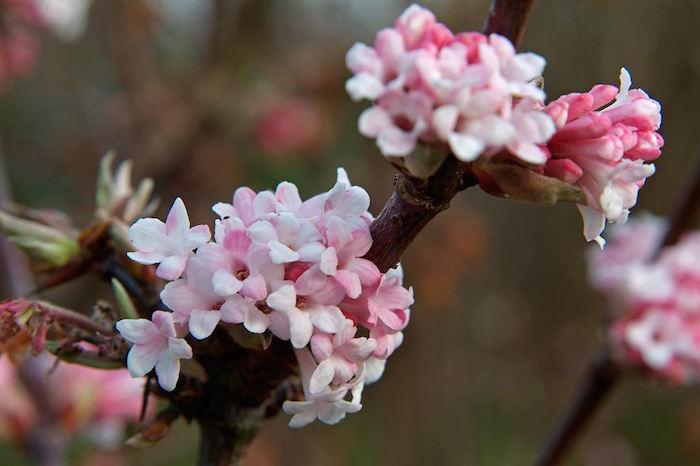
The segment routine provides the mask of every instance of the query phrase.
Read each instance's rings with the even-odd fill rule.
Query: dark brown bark
[[[466,172],[466,166],[450,155],[445,160],[436,173],[426,180],[421,180],[399,173],[395,185],[395,190],[380,214],[370,226],[374,244],[365,257],[375,263],[382,272],[398,264],[401,256],[419,233],[437,214],[448,208],[451,200],[459,191],[475,184],[475,180]],[[517,47],[521,40],[526,20],[534,0],[494,0],[484,29],[484,33],[498,33],[510,39]]]

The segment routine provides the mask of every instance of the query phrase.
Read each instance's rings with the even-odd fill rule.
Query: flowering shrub
[[[242,325],[251,334],[269,333],[292,344],[298,359],[305,401],[286,401],[283,408],[293,416],[290,426],[302,426],[316,419],[333,425],[347,414],[359,410],[362,387],[380,378],[386,360],[402,341],[402,332],[409,319],[409,307],[413,302],[412,291],[402,287],[402,271],[398,268],[382,274],[372,262],[362,258],[371,246],[369,196],[362,188],[351,185],[343,169],[339,169],[337,183],[327,192],[302,201],[295,185],[283,181],[275,191],[255,192],[248,188],[237,188],[231,204],[219,203],[212,208],[221,217],[215,221],[214,242],[207,226],[191,227],[185,206],[179,198],[175,201],[165,223],[153,218],[140,219],[130,229],[129,234],[137,251],[128,254],[132,259],[143,264],[158,264],[157,275],[170,281],[162,289],[161,298],[170,311],[155,311],[151,319],[124,319],[117,323],[117,329],[125,339],[133,343],[128,358],[129,371],[136,377],[143,376],[155,368],[160,385],[167,391],[175,388],[180,370],[180,360],[192,358],[192,351],[185,338],[188,333],[197,340],[206,339],[220,326]]]
[[[700,234],[696,232],[686,234],[680,242],[663,250],[658,259],[648,262],[665,230],[663,220],[650,216],[639,221],[635,220],[616,230],[608,247],[603,251],[596,251],[591,258],[591,274],[594,285],[607,294],[619,310],[610,328],[609,338],[618,355],[627,363],[640,368],[652,375],[674,383],[688,383],[698,380],[700,373],[700,321],[698,314],[700,303]]]
[[[356,43],[347,53],[346,64],[354,74],[345,85],[353,100],[370,99],[375,104],[360,115],[358,128],[362,134],[376,139],[380,151],[404,168],[411,176],[425,178],[431,175],[450,151],[461,161],[474,164],[473,171],[484,189],[493,194],[543,202],[576,201],[584,221],[584,235],[587,240],[604,244],[601,234],[607,221],[624,223],[645,179],[654,174],[654,165],[644,163],[660,156],[663,140],[657,131],[661,123],[660,105],[640,89],[631,89],[630,74],[622,68],[620,89],[609,85],[596,85],[588,93],[574,93],[562,96],[545,107],[545,93],[536,84],[544,69],[545,59],[533,53],[516,53],[512,44],[504,37],[473,32],[454,34],[427,9],[412,4],[396,21],[393,27],[378,32],[373,47]],[[536,175],[557,179],[580,190],[583,198],[575,200],[570,191]],[[438,155],[414,151],[418,143],[431,147]]]

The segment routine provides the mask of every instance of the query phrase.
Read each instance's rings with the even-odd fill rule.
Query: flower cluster
[[[516,53],[513,45],[504,37],[473,32],[454,34],[426,9],[413,4],[396,21],[393,27],[378,32],[373,47],[357,43],[347,52],[347,65],[354,74],[345,85],[353,100],[368,99],[375,103],[359,117],[359,129],[362,134],[375,139],[381,152],[400,164],[413,176],[424,178],[432,174],[449,151],[464,162],[472,162],[473,173],[484,190],[494,194],[546,202],[566,198],[553,195],[522,196],[533,190],[571,191],[541,180],[535,174],[563,181],[564,187],[573,188],[587,204],[578,206],[584,221],[584,235],[587,240],[604,244],[601,234],[607,221],[624,223],[645,179],[654,174],[654,165],[644,163],[660,156],[663,139],[658,133],[661,121],[660,105],[640,89],[632,89],[629,73],[623,68],[621,74],[621,86],[597,85],[588,92],[564,95],[545,107],[545,93],[534,83],[544,70],[545,59],[532,53]],[[438,156],[413,151],[419,143],[443,152]],[[531,177],[518,170],[500,170],[504,165],[522,167]]]
[[[145,380],[132,379],[126,370],[102,370],[59,361],[49,353],[43,353],[38,356],[25,359],[20,367],[16,367],[7,355],[0,356],[0,388],[3,394],[0,404],[0,435],[9,440],[27,442],[34,428],[41,428],[42,417],[54,419],[63,432],[71,434],[81,433],[103,448],[119,448],[122,444],[127,424],[139,422]],[[49,398],[37,399],[42,391],[52,394]]]
[[[382,274],[373,263],[363,258],[371,246],[369,196],[362,188],[351,185],[343,169],[339,169],[337,183],[328,191],[302,202],[295,184],[281,182],[275,191],[255,192],[247,187],[235,190],[232,203],[217,203],[212,209],[221,217],[216,221],[213,242],[206,226],[191,227],[184,204],[176,199],[165,223],[155,219],[141,219],[130,228],[130,236],[137,251],[129,254],[132,259],[143,264],[159,263],[158,274],[169,281],[161,293],[162,302],[173,312],[156,311],[152,319],[122,320],[116,326],[122,336],[134,344],[128,356],[128,368],[134,376],[142,376],[155,368],[160,385],[167,390],[173,390],[178,379],[180,359],[192,357],[192,350],[184,338],[187,333],[197,340],[209,337],[219,325],[242,325],[249,333],[258,334],[266,332],[291,343],[297,354],[305,397],[304,402],[287,402],[283,409],[294,415],[290,425],[302,426],[317,418],[326,423],[337,423],[348,412],[358,411],[362,387],[381,377],[386,358],[400,345],[413,301],[412,291],[403,287],[400,267]]]
[[[396,21],[393,28],[384,29],[377,34],[373,48],[358,42],[347,52],[346,65],[356,74],[347,81],[346,87],[353,100],[370,99],[376,104],[361,114],[359,124],[360,133],[376,139],[381,152],[388,157],[405,157],[413,151],[418,141],[430,144],[446,144],[460,160],[470,162],[482,155],[492,155],[506,148],[525,163],[543,164],[547,153],[540,147],[554,134],[555,128],[551,118],[540,111],[545,93],[532,81],[541,75],[545,65],[543,57],[529,53],[516,54],[514,47],[506,38],[495,34],[488,36],[475,32],[454,34],[427,9],[412,4]]]
[[[553,117],[558,129],[547,145],[551,156],[544,168],[546,174],[579,186],[586,196],[588,205],[578,205],[584,220],[584,234],[589,241],[594,240],[604,245],[601,235],[606,221],[624,223],[629,213],[629,209],[636,204],[638,191],[646,179],[654,173],[655,165],[643,163],[660,157],[664,141],[657,131],[661,122],[661,106],[640,89],[631,89],[631,78],[626,69],[622,68],[619,88],[609,85],[596,85],[588,93],[573,93],[563,96],[549,104],[545,110]]]
[[[591,258],[591,274],[594,285],[608,295],[619,310],[619,314],[610,327],[609,338],[618,356],[627,363],[640,368],[652,375],[673,383],[687,383],[697,381],[700,377],[700,232],[687,233],[676,245],[667,247],[660,253],[658,259],[649,261],[654,253],[665,230],[665,222],[650,216],[639,221],[635,220],[615,230],[608,247],[603,251],[596,251]]]

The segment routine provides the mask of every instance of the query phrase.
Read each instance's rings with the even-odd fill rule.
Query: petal
[[[160,253],[148,252],[136,251],[138,252],[128,252],[127,256],[134,261],[143,265],[150,265],[158,263],[164,260],[166,256]]]
[[[309,389],[312,394],[315,394],[321,392],[329,386],[335,375],[335,368],[331,357],[329,358],[319,364],[312,375],[309,384]]]
[[[276,310],[283,312],[290,312],[296,308],[296,303],[297,295],[294,286],[290,285],[284,285],[276,291],[268,296],[266,301],[267,305]]]
[[[130,350],[127,357],[127,366],[132,377],[142,377],[153,369],[157,361],[161,356],[165,350],[165,340],[161,338],[155,339],[148,343],[134,345]]]
[[[186,208],[182,199],[178,197],[173,204],[168,214],[165,225],[165,231],[167,235],[171,235],[175,234],[180,235],[184,235],[190,227],[190,222]]]
[[[289,426],[293,428],[300,428],[305,426],[316,420],[317,415],[315,411],[307,402],[299,402],[285,401],[283,404],[283,408],[286,413],[290,414],[295,411],[297,411],[289,422]]]
[[[288,314],[290,339],[294,348],[303,348],[309,343],[313,330],[313,326],[310,320],[308,313],[295,309]]]
[[[584,236],[587,241],[595,241],[603,248],[605,241],[600,235],[604,229],[605,225],[605,216],[600,211],[584,205],[577,205],[578,209],[582,216],[584,224]]]
[[[129,236],[131,241],[137,250],[147,252],[162,252],[167,253],[166,243],[166,231],[165,224],[160,220],[153,218],[144,218],[139,220],[129,228]]]
[[[380,279],[381,273],[375,264],[368,260],[361,258],[356,258],[347,262],[344,269],[354,273],[359,277],[360,281],[363,286],[374,286]]]
[[[245,296],[257,301],[265,299],[267,295],[267,284],[262,274],[253,274],[244,280],[240,293]]]
[[[168,281],[177,280],[181,276],[185,269],[190,255],[175,255],[167,257],[160,264],[156,270],[156,276],[165,280],[170,280]]]
[[[255,306],[252,305],[248,307],[245,317],[244,326],[249,332],[259,334],[265,332],[269,328],[270,324],[270,319],[268,315],[264,313]]]
[[[165,391],[171,391],[176,387],[180,371],[180,360],[169,355],[158,360],[155,366],[159,384]]]
[[[248,230],[248,233],[251,239],[258,242],[267,244],[269,242],[277,239],[277,231],[271,223],[267,221],[258,221],[251,225]]]
[[[281,264],[293,262],[297,261],[300,257],[298,253],[287,246],[283,244],[276,240],[268,242],[270,257],[273,263],[277,264]]]
[[[439,138],[445,141],[449,140],[449,137],[454,131],[459,114],[457,107],[453,105],[445,105],[434,110],[432,116],[432,121],[433,127]]]
[[[152,313],[151,319],[155,326],[162,336],[173,337],[176,335],[176,331],[174,323],[174,313],[160,310],[158,310]]]
[[[316,328],[327,333],[336,333],[340,331],[344,328],[346,319],[338,307],[334,306],[317,306],[319,307],[310,308],[306,311],[310,316],[310,320]]]
[[[286,181],[279,184],[275,192],[275,196],[284,207],[288,209],[295,210],[299,209],[302,204],[298,189],[293,183],[287,182]]]
[[[204,310],[196,309],[191,312],[189,319],[189,329],[192,336],[197,339],[202,339],[206,338],[212,334],[216,326],[219,322],[221,318],[221,312],[214,310]]]
[[[359,118],[359,131],[362,135],[373,138],[377,137],[385,130],[392,125],[391,118],[389,114],[383,108],[374,106],[363,111]],[[349,183],[346,187],[350,187]]]
[[[154,336],[158,337],[160,334],[155,326],[150,320],[144,319],[124,319],[116,322],[116,328],[122,337],[128,341],[134,343],[148,343]]]
[[[359,277],[357,274],[347,270],[338,270],[334,277],[337,282],[341,285],[347,294],[351,299],[355,299],[359,297],[362,291],[362,285]]]
[[[331,276],[335,275],[337,269],[338,263],[338,259],[335,247],[330,247],[325,249],[321,255],[319,266],[321,271],[325,274]]]
[[[451,149],[456,157],[465,162],[470,162],[476,160],[484,150],[485,146],[483,142],[469,135],[456,133],[452,133],[449,137],[448,140]]]
[[[210,241],[211,237],[211,231],[209,226],[203,225],[197,225],[189,230],[185,235],[183,241],[183,247],[188,250],[192,250],[197,248],[202,245]]]
[[[233,295],[227,299],[220,309],[221,315],[221,320],[227,323],[239,324],[244,322],[248,309],[252,304],[239,295]]]
[[[235,276],[227,270],[218,270],[213,274],[212,283],[215,293],[220,296],[226,297],[234,294],[241,290],[243,283]]]
[[[191,359],[193,355],[192,349],[188,343],[184,339],[180,338],[172,338],[172,337],[168,339],[168,353],[172,356],[179,359]]]
[[[385,87],[383,83],[376,77],[368,73],[362,72],[355,75],[346,81],[345,88],[348,93],[355,102],[363,99],[374,100],[378,99],[383,94]]]

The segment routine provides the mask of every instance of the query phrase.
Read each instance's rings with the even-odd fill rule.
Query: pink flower
[[[290,339],[294,348],[302,348],[308,344],[315,328],[321,331],[329,333],[336,333],[343,329],[345,319],[337,305],[342,298],[342,290],[339,296],[337,290],[329,287],[323,290],[312,291],[307,295],[303,295],[292,285],[286,284],[267,297],[267,306],[285,315],[289,322]]]
[[[589,270],[589,276],[593,287],[606,294],[614,293],[621,288],[633,269],[645,263],[651,256],[659,245],[666,230],[666,223],[664,219],[647,214],[643,214],[623,225],[616,225],[610,232],[605,250],[594,248],[588,254]]]
[[[334,335],[319,333],[312,336],[310,344],[315,359],[320,362],[311,377],[309,387],[310,393],[318,393],[332,383],[338,385],[349,382],[358,372],[363,363],[373,352],[376,347],[376,341],[363,337],[354,338],[358,330],[350,320],[346,320],[345,328]]]
[[[250,236],[255,242],[263,244],[268,248],[270,258],[274,264],[281,264],[299,261],[308,262],[317,261],[323,250],[323,246],[320,241],[321,236],[318,230],[311,222],[300,219],[290,212],[284,212],[269,221],[264,220],[254,223],[248,230]]]
[[[544,92],[531,82],[543,73],[545,60],[536,54],[518,53],[506,38],[496,35],[487,36],[477,33],[452,34],[447,27],[435,21],[434,15],[426,9],[413,5],[407,9],[395,23],[395,27],[378,32],[373,48],[357,43],[347,52],[346,63],[355,75],[347,81],[346,88],[354,100],[367,98],[376,104],[361,114],[358,127],[362,134],[376,139],[380,150],[386,157],[408,157],[419,143],[449,148],[461,160],[471,162],[483,155],[488,157],[507,149],[518,159],[528,164],[542,165],[548,158],[541,146],[554,134],[555,127],[549,115],[543,112]]]
[[[315,371],[317,366],[312,356],[307,349],[297,349],[295,353],[299,363],[303,388],[305,397],[305,401],[287,401],[283,402],[283,408],[286,413],[292,415],[289,425],[296,428],[305,426],[317,419],[327,424],[332,425],[338,423],[349,413],[355,413],[362,408],[360,401],[363,385],[360,377],[352,384],[346,384],[333,388],[327,386],[321,391],[317,393],[312,393],[309,386],[311,376]],[[346,402],[345,397],[351,390],[353,399]]]
[[[155,368],[160,386],[167,391],[171,391],[175,388],[180,372],[180,359],[190,359],[192,355],[192,349],[183,338],[178,337],[173,320],[172,312],[157,311],[152,314],[152,320],[140,319],[124,319],[117,322],[116,327],[122,337],[133,344],[128,354],[127,365],[132,377],[142,377]]]
[[[334,186],[328,191],[302,201],[295,184],[282,181],[274,191],[255,192],[247,188],[236,189],[231,204],[219,203],[212,209],[221,217],[215,221],[213,243],[208,236],[195,243],[186,238],[188,224],[173,235],[156,219],[142,220],[132,228],[152,251],[137,243],[141,251],[132,255],[135,260],[170,255],[184,260],[184,269],[173,275],[160,293],[162,301],[173,313],[167,313],[168,324],[162,323],[163,316],[154,314],[154,321],[143,320],[121,321],[118,328],[124,337],[135,343],[129,354],[129,367],[133,374],[146,373],[155,367],[162,386],[171,388],[176,384],[180,357],[191,356],[191,351],[181,337],[188,332],[196,339],[207,339],[219,326],[242,325],[248,332],[259,334],[268,331],[312,359],[302,370],[306,401],[286,403],[285,411],[294,414],[291,425],[300,426],[318,418],[327,423],[336,423],[348,413],[360,410],[359,398],[364,384],[378,380],[385,368],[385,360],[401,342],[413,300],[412,291],[404,288],[399,268],[382,275],[375,264],[363,258],[371,247],[369,196],[365,190],[351,184],[346,172],[340,167]],[[360,331],[372,337],[356,337]]]
[[[660,156],[664,141],[657,131],[661,122],[660,105],[640,89],[630,89],[631,79],[627,71],[622,67],[620,77],[621,84],[619,90],[613,86],[597,85],[587,93],[574,93],[563,96],[548,105],[547,110],[557,125],[557,132],[546,145],[552,157],[545,167],[545,173],[579,186],[586,196],[588,204],[578,206],[584,220],[584,234],[587,240],[598,242],[601,246],[605,243],[600,235],[606,222],[625,222],[631,208],[636,204],[638,191],[655,170],[654,165],[644,163]]]
[[[131,259],[142,264],[160,264],[156,272],[158,276],[167,280],[175,280],[181,275],[193,250],[209,241],[211,234],[208,226],[201,225],[190,228],[190,223],[187,211],[181,199],[177,198],[172,206],[165,223],[155,218],[147,218],[138,220],[129,230],[129,237],[138,251],[127,253]]]

